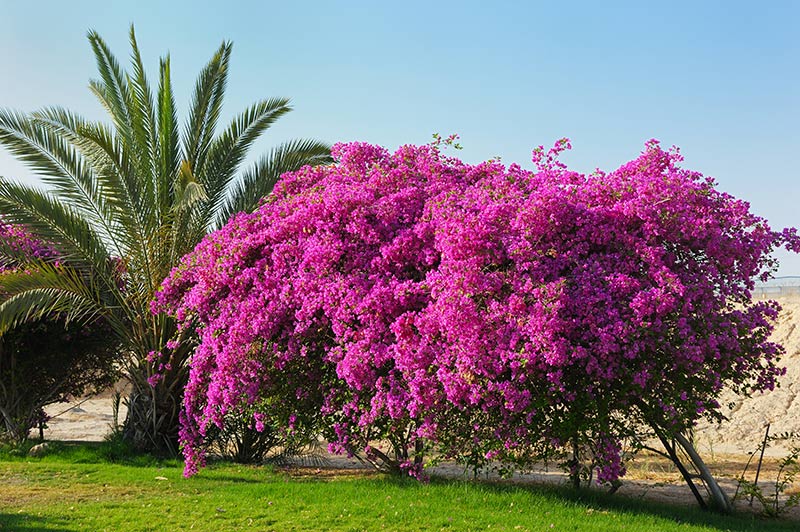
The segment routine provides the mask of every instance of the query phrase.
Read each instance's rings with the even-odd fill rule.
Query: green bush
[[[89,326],[66,325],[63,321],[42,321],[21,325],[5,333],[0,339],[0,438],[18,445],[26,442],[32,429],[38,426],[43,429],[47,420],[43,407],[50,404],[63,402],[86,393],[96,392],[113,383],[118,378],[113,364],[119,348],[114,341],[109,341],[110,333],[102,323],[96,323]]]

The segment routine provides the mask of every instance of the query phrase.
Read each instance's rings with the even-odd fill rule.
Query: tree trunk
[[[697,501],[702,510],[709,508],[705,500],[700,493],[695,483],[693,477],[680,460],[675,450],[674,444],[671,444],[659,430],[654,429],[659,439],[667,452],[668,455],[681,474]]]
[[[164,456],[177,457],[179,450],[178,434],[179,428],[179,417],[185,383],[185,372],[180,371],[176,373],[168,372],[152,387],[147,380],[147,376],[140,373],[136,375],[129,375],[132,389],[127,399],[128,412],[122,430],[123,439],[130,442],[136,449]]]
[[[710,505],[713,509],[725,513],[731,513],[733,509],[731,502],[717,481],[692,444],[682,433],[670,434],[674,442],[671,446],[665,435],[653,425],[656,434],[673,462],[678,469],[697,500],[701,508],[706,509],[708,506],[698,490],[693,479],[699,478],[703,483],[710,498]],[[699,474],[693,476],[681,461],[676,451],[674,443],[678,444],[688,456],[692,466]]]
[[[569,478],[574,489],[578,490],[581,486],[581,480],[580,476],[581,471],[580,450],[579,444],[577,436],[574,436],[571,443],[572,447],[572,459],[568,462],[569,466]]]
[[[178,444],[178,410],[169,406],[165,398],[155,397],[133,390],[128,398],[128,413],[122,429],[123,438],[133,444],[135,449],[160,455],[177,456]]]
[[[698,472],[706,487],[710,495],[713,507],[721,512],[728,513],[732,512],[733,508],[730,500],[696,450],[691,442],[687,440],[683,434],[679,433],[674,436],[675,440],[683,449],[689,457],[693,465]]]

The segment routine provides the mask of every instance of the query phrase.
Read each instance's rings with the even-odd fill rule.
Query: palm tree
[[[26,321],[56,314],[71,321],[106,320],[124,347],[121,363],[132,385],[124,434],[142,449],[176,451],[178,412],[191,349],[189,341],[157,360],[149,353],[161,351],[168,340],[180,334],[171,318],[151,315],[149,304],[157,287],[184,254],[191,250],[207,232],[225,223],[235,212],[253,210],[283,172],[330,161],[329,145],[313,140],[293,140],[273,148],[251,167],[241,170],[248,149],[272,123],[291,110],[288,99],[278,97],[256,102],[217,133],[232,46],[224,41],[197,78],[188,118],[181,129],[176,115],[169,56],[160,60],[158,86],[154,93],[147,79],[132,25],[130,30],[131,72],[124,71],[101,37],[92,30],[87,35],[97,61],[100,78],[88,85],[110,116],[111,123],[89,121],[59,106],[27,114],[0,109],[0,144],[32,169],[48,187],[44,190],[0,178],[0,215],[7,222],[24,225],[37,237],[52,244],[60,253],[59,261],[29,263],[22,273],[5,277],[2,288],[7,297],[0,305],[0,332]],[[0,255],[5,261],[21,263],[25,260],[0,244]]]

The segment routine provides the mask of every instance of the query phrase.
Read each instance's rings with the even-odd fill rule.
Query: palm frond
[[[222,134],[214,140],[209,150],[208,160],[200,179],[207,189],[209,200],[203,213],[204,225],[209,226],[213,220],[212,216],[223,202],[227,188],[240,166],[252,144],[280,117],[291,111],[288,98],[274,98],[258,102],[234,119]]]
[[[140,180],[135,166],[131,161],[131,154],[122,141],[107,127],[102,124],[86,122],[78,129],[75,141],[95,169],[95,177],[102,187],[109,203],[113,204],[114,210],[110,224],[115,239],[122,251],[118,256],[131,258],[141,275],[149,275],[151,271],[153,247],[150,236],[157,230],[158,224],[142,205],[148,199],[141,194]]]
[[[178,260],[183,255],[192,249],[205,233],[205,226],[198,221],[202,207],[207,204],[208,198],[205,187],[199,182],[194,174],[188,161],[182,161],[175,185],[175,190],[171,213],[164,220],[164,234],[170,243],[169,250],[161,256],[165,275]]]
[[[0,109],[0,143],[4,146],[23,163],[30,167],[35,173],[46,178],[50,176],[64,177],[73,174],[83,175],[88,169],[83,168],[81,162],[63,139],[55,138],[45,129],[33,122],[27,114],[4,109]]]
[[[75,129],[82,123],[82,119],[61,109],[54,108],[43,110],[30,115],[0,110],[0,143],[39,174],[44,182],[60,198],[86,217],[91,223],[100,227],[104,238],[113,241],[113,230],[110,220],[113,216],[108,194],[103,190],[96,178],[91,160],[86,160],[75,142],[81,139]]]
[[[142,203],[138,188],[137,172],[132,160],[132,155],[112,129],[100,123],[85,122],[77,131],[77,136],[73,141],[87,160],[91,162],[96,178],[103,189],[109,203],[113,204],[117,210],[117,214],[126,213],[141,226],[142,217],[136,209]]]
[[[0,213],[5,221],[25,226],[37,237],[55,247],[59,253],[61,262],[89,266],[106,275],[110,275],[110,256],[102,240],[87,220],[70,207],[31,187],[10,182],[0,179]]]
[[[0,334],[24,322],[37,320],[47,316],[61,316],[67,321],[78,320],[90,320],[102,314],[106,317],[112,317],[108,311],[108,306],[104,304],[97,288],[76,270],[68,267],[58,267],[50,263],[40,261],[31,268],[24,271],[5,272],[0,277],[0,288],[4,295],[3,301],[0,305]]]
[[[143,215],[150,207],[147,200],[147,191],[138,177],[140,169],[138,159],[142,154],[137,147],[136,136],[130,104],[132,98],[127,76],[103,39],[95,31],[89,31],[88,38],[96,57],[97,65],[101,78],[100,82],[94,80],[90,82],[90,88],[95,94],[111,116],[121,145],[129,154],[128,162],[134,172],[118,174],[120,178],[124,183],[129,201],[134,208],[133,212],[137,219],[137,223],[142,226],[146,226],[147,218]]]
[[[86,161],[79,149],[72,142],[77,139],[76,127],[83,122],[80,118],[61,109],[53,108],[27,115],[10,111],[0,110],[0,144],[6,147],[23,162],[28,164],[58,196],[102,226],[107,226],[109,206],[106,200],[107,196],[101,188],[95,178],[91,161]]]
[[[130,319],[132,315],[121,292],[111,293],[106,291],[84,272],[71,268],[45,262],[31,263],[26,271],[0,273],[0,290],[3,294],[3,299],[0,305],[0,333],[27,321],[37,320],[44,317],[59,317],[68,321],[89,322],[100,316],[110,326],[118,338],[131,345],[130,330]]]
[[[130,122],[130,116],[128,106],[129,96],[126,78],[118,62],[103,39],[94,30],[90,30],[87,35],[89,41],[95,55],[97,66],[101,77],[102,83],[94,81],[90,82],[90,88],[109,112],[117,128],[121,130],[128,129]]]
[[[297,170],[306,165],[314,166],[332,162],[329,145],[315,140],[304,139],[290,141],[270,150],[265,156],[246,171],[239,180],[235,181],[224,203],[218,212],[216,228],[227,222],[235,213],[240,211],[251,212],[257,207],[261,199],[270,193],[282,174]]]
[[[227,81],[228,68],[232,47],[231,42],[223,42],[208,64],[204,67],[197,79],[193,95],[191,109],[184,133],[184,143],[185,157],[191,164],[196,175],[203,175],[206,159],[220,114]]]
[[[177,212],[187,212],[195,205],[208,199],[204,185],[198,181],[192,172],[189,163],[184,160],[179,175],[179,181],[176,193],[176,199],[173,205],[173,210]]]
[[[31,113],[30,120],[35,124],[49,131],[51,135],[63,139],[80,155],[87,172],[78,174],[71,173],[65,176],[43,176],[43,180],[61,200],[68,203],[86,215],[91,222],[100,229],[102,235],[110,244],[117,255],[122,256],[126,250],[119,236],[118,216],[123,205],[124,191],[120,190],[117,180],[108,181],[107,176],[118,163],[110,158],[115,157],[121,152],[116,146],[110,149],[106,143],[113,137],[107,127],[101,124],[92,124],[61,107],[50,107]]]
[[[158,132],[157,153],[158,180],[156,192],[160,215],[170,210],[170,195],[174,177],[178,169],[181,160],[180,143],[178,131],[178,122],[171,79],[170,58],[168,54],[160,63],[160,73],[159,77],[157,125]]]
[[[157,141],[156,122],[154,110],[153,96],[147,78],[135,34],[135,26],[131,25],[129,35],[131,50],[132,76],[128,76],[129,96],[128,105],[130,116],[132,150],[135,154],[134,163],[138,174],[142,197],[142,207],[148,211],[142,219],[147,220],[153,218],[148,215],[156,207],[155,198],[156,194],[155,185]]]

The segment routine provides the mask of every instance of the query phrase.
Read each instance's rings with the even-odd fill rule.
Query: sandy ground
[[[780,386],[773,390],[747,398],[738,397],[731,393],[723,395],[721,404],[733,403],[733,409],[724,408],[723,412],[730,420],[721,424],[700,423],[695,429],[695,441],[699,449],[706,455],[717,453],[742,454],[755,451],[764,438],[766,425],[770,423],[770,434],[774,435],[786,432],[795,432],[794,445],[800,445],[800,351],[800,295],[793,295],[777,299],[783,308],[776,324],[772,339],[785,347],[786,352],[781,362],[788,370],[780,381]],[[765,454],[776,456],[785,454],[790,442],[782,445],[776,442]]]
[[[732,495],[736,489],[736,483],[733,479],[741,473],[741,466],[748,458],[747,453],[755,451],[763,438],[766,424],[771,423],[770,433],[795,432],[800,433],[800,401],[797,396],[800,391],[800,294],[778,298],[783,307],[772,339],[783,344],[787,351],[781,363],[788,368],[777,389],[745,399],[729,393],[723,397],[722,404],[733,403],[733,408],[723,410],[730,420],[721,424],[700,423],[695,429],[695,443],[707,462],[723,477],[722,483]],[[86,398],[71,404],[52,405],[47,410],[52,417],[45,432],[45,438],[55,440],[100,441],[110,432],[113,421],[112,390],[96,397]],[[669,465],[655,461],[652,465],[631,467],[631,473],[619,493],[652,499],[693,504],[693,500],[682,480]],[[564,476],[555,468],[538,470],[515,477],[515,481],[567,482]],[[325,459],[327,466],[335,468],[346,468],[364,467],[358,461],[328,455]],[[460,468],[446,464],[433,472],[439,475],[458,477],[464,474]],[[776,444],[768,449],[766,456],[783,457],[789,445]],[[125,420],[124,404],[120,407],[119,420]],[[794,518],[800,518],[800,510],[792,512]],[[800,445],[800,438],[794,438],[794,445]],[[770,474],[775,472],[773,459]]]
[[[61,403],[48,406],[45,410],[51,417],[44,432],[45,438],[51,440],[74,441],[102,441],[112,430],[114,422],[114,393],[118,390],[122,391],[123,387],[120,383],[115,388],[93,397],[83,398],[67,404]],[[123,401],[121,400],[118,415],[118,419],[120,423],[124,421],[127,411]]]

